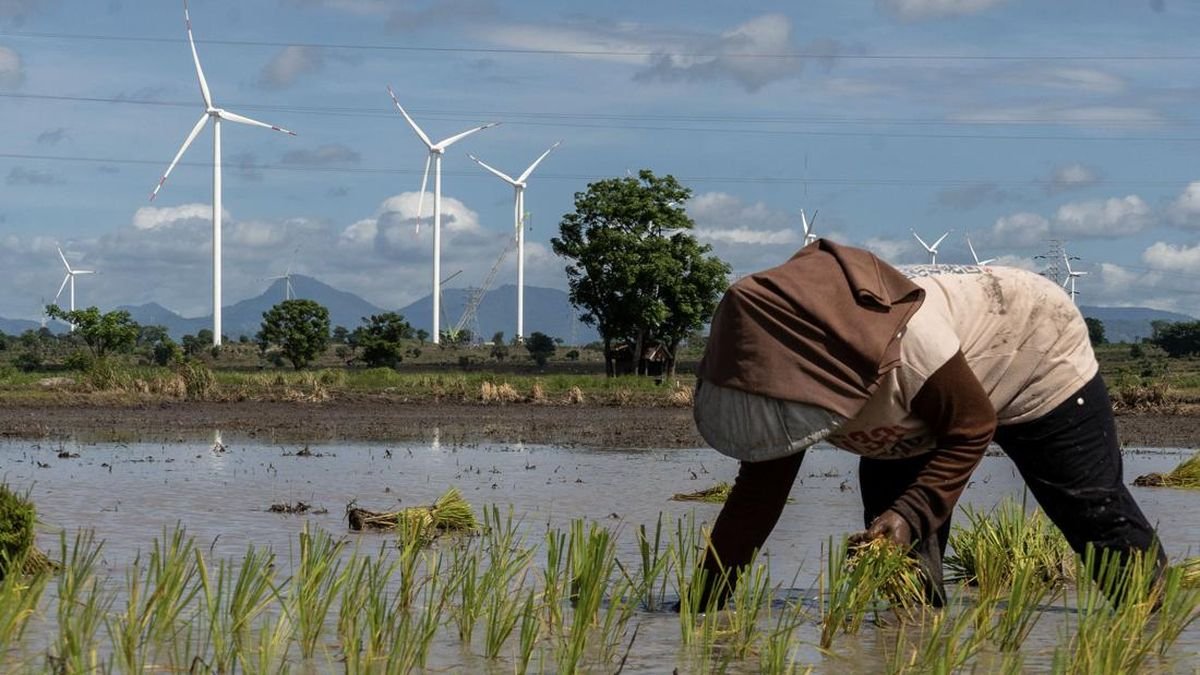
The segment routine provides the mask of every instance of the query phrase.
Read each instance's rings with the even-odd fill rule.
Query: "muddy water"
[[[339,443],[307,446],[229,443],[223,452],[213,451],[211,443],[149,444],[0,444],[0,475],[19,492],[29,489],[43,522],[42,547],[55,550],[55,528],[91,528],[104,542],[104,562],[113,579],[121,579],[124,567],[166,529],[179,523],[217,556],[240,556],[249,544],[272,546],[285,561],[306,521],[336,533],[345,532],[344,509],[349,502],[380,511],[433,502],[447,487],[457,486],[473,505],[509,505],[523,519],[530,543],[538,542],[547,522],[558,524],[580,517],[597,520],[620,531],[624,557],[633,554],[632,529],[641,524],[653,525],[661,512],[669,523],[692,512],[700,522],[712,522],[719,506],[668,501],[673,493],[695,491],[732,478],[737,464],[709,450],[624,451],[513,445],[447,445],[433,442],[400,445]],[[767,544],[774,582],[799,587],[791,595],[809,597],[821,568],[821,547],[827,539],[860,528],[861,518],[854,457],[836,450],[819,447],[809,452],[781,521]],[[1195,491],[1131,487],[1150,520],[1157,524],[1172,558],[1200,554],[1200,522]],[[820,632],[814,625],[801,634],[800,662],[814,664],[819,672],[874,672],[883,664],[882,638],[870,631],[835,642],[835,656],[823,655],[814,647]],[[626,672],[668,672],[679,656],[679,627],[672,615],[645,615]],[[1007,495],[1021,496],[1021,481],[1003,456],[984,458],[963,501],[987,509]],[[1049,611],[1022,650],[1029,670],[1048,669],[1065,612]],[[1170,469],[1191,452],[1147,449],[1126,454],[1126,477]],[[1193,625],[1176,646],[1171,669],[1200,670],[1200,625]],[[288,516],[267,512],[271,504],[302,501],[328,513]],[[447,668],[466,667],[456,647],[432,659]],[[386,540],[379,535],[354,535],[371,549]]]

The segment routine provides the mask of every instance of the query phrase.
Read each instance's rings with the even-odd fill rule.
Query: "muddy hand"
[[[876,539],[884,539],[901,546],[909,546],[912,542],[912,535],[910,527],[905,519],[893,510],[887,510],[872,521],[867,530],[858,532],[850,535],[849,540],[850,545],[858,545],[865,544]]]

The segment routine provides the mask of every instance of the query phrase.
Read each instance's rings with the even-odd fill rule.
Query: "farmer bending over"
[[[881,537],[911,548],[927,576],[929,601],[944,602],[941,566],[954,506],[992,439],[1013,461],[1034,497],[1078,554],[1089,544],[1125,557],[1131,552],[1156,550],[1160,567],[1166,560],[1154,532],[1123,483],[1122,462],[1109,398],[1080,312],[1060,287],[1039,275],[1014,268],[940,265],[896,269],[865,251],[819,239],[780,266],[743,278],[729,289],[715,312],[708,344],[699,368],[694,413],[700,433],[716,450],[742,461],[733,488],[715,523],[704,565],[711,579],[747,564],[778,521],[808,446],[822,439],[861,456],[859,473],[866,531],[851,537],[858,542]]]

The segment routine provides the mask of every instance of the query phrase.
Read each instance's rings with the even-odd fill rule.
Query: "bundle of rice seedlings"
[[[1009,586],[1017,563],[1032,564],[1040,580],[1052,585],[1073,580],[1076,572],[1075,557],[1064,537],[1038,508],[1027,514],[1023,505],[1007,497],[990,513],[977,512],[968,506],[963,509],[968,521],[968,527],[956,526],[949,543],[954,552],[944,558],[949,580],[964,580],[970,584],[994,589]],[[990,575],[996,578],[981,578]]]
[[[693,404],[693,397],[694,391],[692,387],[688,387],[676,384],[668,396],[668,402],[671,406],[678,407],[691,407]]]
[[[1200,489],[1200,452],[1183,462],[1167,474],[1153,473],[1137,477],[1134,481],[1134,485],[1141,486],[1157,486]]]
[[[577,386],[573,386],[567,391],[566,400],[567,404],[578,405],[584,403],[584,395],[582,389]]]
[[[392,512],[374,512],[364,509],[351,507],[346,509],[350,530],[399,531],[405,538],[414,537],[431,540],[446,532],[473,532],[479,530],[479,524],[471,508],[457,488],[449,488],[433,505],[411,507]]]
[[[546,395],[544,387],[540,381],[535,380],[531,387],[530,400],[536,403],[543,403],[546,399]]]
[[[731,490],[732,485],[726,482],[720,482],[710,488],[688,493],[676,493],[669,499],[672,501],[696,501],[708,503],[724,503],[727,499]]]
[[[922,573],[916,560],[907,553],[906,549],[885,539],[879,538],[864,544],[851,545],[847,552],[846,567],[853,577],[857,568],[864,568],[864,576],[875,580],[877,594],[887,599],[892,607],[910,610],[923,604],[925,596]]]
[[[34,528],[36,520],[36,509],[28,497],[16,494],[6,485],[0,483],[0,579],[4,578],[10,571],[18,571],[22,574],[33,574],[57,570],[59,566],[34,545]]]
[[[514,387],[510,384],[506,382],[499,384],[494,384],[487,381],[481,382],[481,400],[485,403],[508,403],[520,400],[520,396]]]

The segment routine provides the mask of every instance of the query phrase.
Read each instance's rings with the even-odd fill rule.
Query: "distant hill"
[[[596,329],[573,320],[575,315],[566,292],[558,289],[526,286],[525,291],[525,333],[529,334],[536,331],[571,342],[573,336],[575,345],[599,340]],[[510,284],[493,289],[484,295],[477,310],[478,332],[484,339],[489,339],[498,331],[503,331],[507,340],[516,335],[517,286]],[[453,327],[461,318],[469,298],[468,290],[460,288],[446,288],[442,295],[441,320],[444,327]],[[432,296],[427,296],[399,310],[413,327],[429,331],[432,324]],[[465,328],[475,331],[475,327],[469,324]]]
[[[36,330],[40,328],[40,322],[25,320],[0,318],[0,332],[9,335],[19,335],[23,333],[27,330]]]
[[[1152,335],[1151,321],[1163,320],[1171,322],[1179,322],[1196,321],[1194,317],[1178,313],[1142,307],[1100,307],[1080,306],[1080,310],[1085,317],[1097,319],[1103,323],[1105,330],[1105,337],[1110,342],[1137,342]]]

